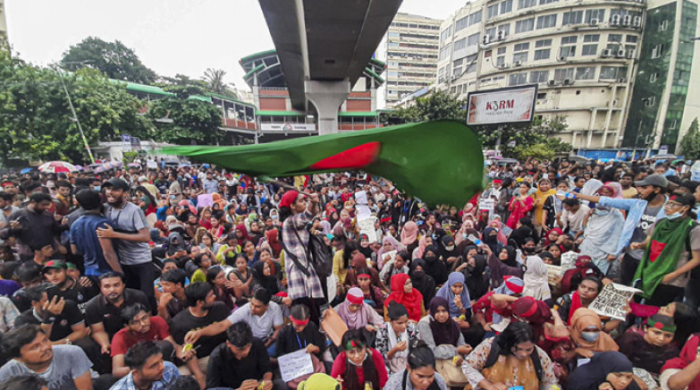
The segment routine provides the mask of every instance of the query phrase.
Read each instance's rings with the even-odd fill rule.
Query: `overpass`
[[[265,18],[274,43],[293,109],[308,112],[308,101],[313,104],[318,115],[318,129],[320,135],[338,132],[338,110],[350,94],[352,87],[364,73],[368,63],[397,12],[403,0],[259,0]]]

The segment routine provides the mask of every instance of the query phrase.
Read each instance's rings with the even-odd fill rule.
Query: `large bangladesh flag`
[[[284,177],[316,173],[360,170],[389,179],[400,189],[432,206],[439,204],[449,204],[461,208],[475,193],[483,188],[484,168],[481,144],[476,134],[464,124],[456,121],[435,121],[433,122],[413,123],[356,132],[307,137],[256,145],[218,147],[208,146],[180,146],[163,148],[163,153],[190,157],[192,160],[215,164],[235,172],[257,176]]]

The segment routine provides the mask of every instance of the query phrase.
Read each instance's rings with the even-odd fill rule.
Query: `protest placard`
[[[389,261],[393,261],[394,260],[397,253],[396,249],[391,251],[382,254],[381,258],[382,257],[383,258],[382,262],[383,264],[387,264]],[[388,255],[388,260],[387,258]]]
[[[557,282],[561,279],[562,275],[561,267],[559,266],[552,265],[546,264],[547,269],[547,273],[548,283],[551,285],[556,285]]]
[[[561,273],[562,277],[567,270],[575,268],[575,264],[576,260],[580,254],[572,251],[561,254],[561,264],[560,262]]]
[[[366,205],[368,204],[367,195],[365,191],[357,191],[354,196],[356,203],[360,205]]]
[[[493,199],[480,199],[478,205],[478,209],[481,210],[485,210],[492,211],[494,210],[495,202]]]
[[[202,194],[197,196],[197,208],[199,209],[212,206],[213,202],[212,194]]]
[[[374,219],[370,217],[371,218],[362,219],[357,221],[358,226],[360,229],[360,234],[366,234],[370,243],[377,243],[377,237],[375,228]]]
[[[625,307],[635,293],[641,292],[641,290],[615,283],[610,283],[603,288],[603,289],[590,305],[589,308],[602,316],[606,316],[614,319],[625,320],[626,316]]]
[[[281,375],[284,382],[288,382],[305,375],[311,374],[314,370],[311,355],[307,353],[305,349],[303,349],[284,355],[277,357]]]

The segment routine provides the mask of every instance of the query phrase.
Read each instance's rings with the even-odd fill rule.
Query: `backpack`
[[[483,368],[484,369],[491,367],[498,361],[499,356],[500,348],[497,342],[498,335],[493,338],[491,349],[488,356]],[[530,356],[539,382],[543,381],[542,380],[543,374],[543,370],[542,366],[538,352],[538,348],[536,345],[535,348]]]
[[[314,269],[319,278],[327,278],[332,274],[333,264],[333,253],[331,247],[324,242],[322,236],[313,234],[309,231],[309,242],[304,248],[309,263]],[[280,241],[286,254],[294,263],[304,275],[309,276],[310,274],[307,268],[300,263],[296,255],[286,247],[285,243],[281,239],[281,234],[280,236]],[[302,241],[295,228],[294,232],[301,243]]]

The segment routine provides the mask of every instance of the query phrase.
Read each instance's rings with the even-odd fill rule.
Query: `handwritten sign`
[[[359,191],[354,195],[356,203],[360,205],[366,205],[368,204],[367,195],[365,191]]]
[[[548,283],[551,285],[556,285],[559,280],[561,279],[562,275],[561,267],[559,266],[552,265],[546,264],[547,269],[547,273]]]
[[[575,264],[576,260],[581,254],[571,251],[561,254],[561,263],[560,267],[562,276],[567,270],[575,268]]]
[[[307,353],[305,349],[300,350],[284,355],[278,357],[278,363],[283,381],[288,382],[305,375],[312,374],[314,371],[311,355]]]
[[[589,307],[593,311],[602,316],[610,317],[614,319],[625,320],[626,316],[625,307],[635,293],[641,292],[641,290],[619,284],[611,283],[606,285],[600,293],[594,300]]]
[[[212,206],[213,202],[212,194],[202,194],[197,196],[197,208],[199,209]]]
[[[387,264],[389,262],[394,260],[397,253],[397,251],[395,250],[391,250],[393,251],[386,252],[382,254],[383,261],[382,259],[383,264]],[[387,260],[386,257],[389,256],[389,257]]]
[[[372,218],[363,219],[356,221],[360,229],[360,234],[366,234],[370,243],[377,243],[377,237],[375,228],[374,219]]]
[[[479,210],[485,210],[492,211],[494,210],[495,202],[493,199],[480,199],[478,205]]]

